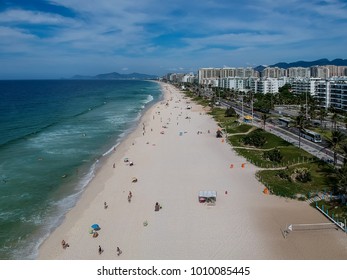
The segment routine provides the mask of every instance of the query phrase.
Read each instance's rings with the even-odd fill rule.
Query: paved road
[[[329,162],[333,162],[333,152],[321,144],[315,143],[301,137],[300,142],[300,148],[321,159]],[[287,129],[284,129],[274,124],[266,124],[266,131],[278,136],[288,142],[289,142],[298,147],[299,145],[299,135],[295,134]],[[221,101],[221,106],[228,107],[232,106],[235,110],[241,117],[243,110],[236,106],[232,103]],[[259,114],[255,113],[254,115],[253,125],[263,128],[263,123]],[[248,114],[251,115],[251,111],[247,108],[243,108],[244,115]],[[341,165],[343,161],[343,157],[338,154],[338,164]]]

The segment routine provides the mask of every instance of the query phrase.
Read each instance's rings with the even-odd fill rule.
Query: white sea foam
[[[146,104],[154,100],[154,97],[152,95],[148,95],[146,101],[145,99],[145,104]]]
[[[39,236],[33,237],[31,238],[33,239],[30,246],[25,246],[22,251],[18,251],[14,257],[15,259],[19,259],[23,258],[23,254],[28,259],[36,259],[38,255],[38,251],[40,246],[46,239],[55,228],[60,225],[67,212],[72,208],[73,208],[86,187],[94,177],[99,161],[97,160],[79,182],[76,186],[73,193],[59,200],[51,202],[50,209],[47,217],[43,219],[40,215],[36,215],[30,218],[29,220],[25,219],[21,222],[33,223],[37,225],[40,224],[44,225],[41,232]]]
[[[112,153],[114,150],[120,143],[118,143],[115,145],[114,146],[104,153],[103,153],[102,157],[103,155],[103,157],[108,155]]]

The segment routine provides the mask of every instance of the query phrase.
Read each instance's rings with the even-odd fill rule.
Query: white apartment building
[[[185,74],[181,73],[172,73],[168,74],[168,75],[167,79],[172,82],[182,82],[182,80]]]
[[[316,98],[320,101],[320,105],[326,108],[333,107],[342,111],[347,112],[347,78],[339,78],[337,79],[321,80],[316,82],[315,87],[315,94]]]
[[[192,73],[188,73],[190,74],[185,74],[182,78],[182,82],[185,83],[193,83],[195,79],[195,75]]]
[[[324,79],[323,81],[323,79],[321,80],[316,81],[315,86],[315,98],[319,101],[319,105],[327,109],[330,107],[330,81]]]
[[[280,88],[289,83],[290,83],[290,81],[291,79],[287,77],[281,77],[277,79],[278,81],[278,88]]]
[[[274,78],[271,78],[261,79],[258,78],[256,79],[251,80],[250,85],[252,92],[256,93],[260,93],[265,94],[269,93],[273,94],[278,92],[279,86],[279,80]]]
[[[245,86],[246,84],[246,80],[245,78],[235,77],[226,77],[228,78],[223,78],[219,79],[219,87],[236,90],[240,91],[244,91],[246,90]]]
[[[341,78],[339,79],[334,79],[334,80],[330,82],[330,103],[332,107],[336,108],[345,112],[347,112],[347,78],[343,79]]]
[[[202,68],[198,70],[198,78],[199,84],[207,85],[211,84],[211,81],[215,80],[220,78],[220,68]]]
[[[315,95],[315,86],[316,82],[322,80],[319,78],[292,78],[290,81],[292,92],[295,94],[309,93],[311,96]]]

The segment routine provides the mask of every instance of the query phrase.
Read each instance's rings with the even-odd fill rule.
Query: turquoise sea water
[[[160,99],[161,93],[159,84],[148,81],[106,81],[47,80],[43,81],[0,81],[0,259],[34,259],[37,255],[39,245],[61,221],[65,213],[73,206],[92,177],[100,161],[134,127],[147,106]]]

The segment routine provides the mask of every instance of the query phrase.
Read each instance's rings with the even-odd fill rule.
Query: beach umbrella
[[[94,224],[90,227],[95,230],[99,230],[100,228],[98,224]]]

